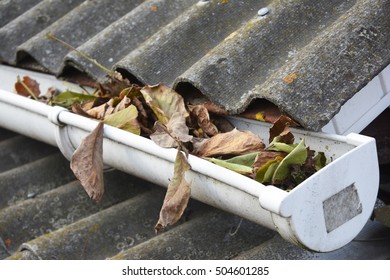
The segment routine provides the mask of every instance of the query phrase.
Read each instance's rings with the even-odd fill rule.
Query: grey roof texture
[[[2,1],[0,5],[0,61],[7,64],[32,67],[34,62],[55,75],[66,78],[77,70],[102,83],[106,78],[106,73],[73,51],[47,38],[47,34],[51,33],[108,67],[120,71],[132,80],[147,84],[163,83],[172,86],[188,100],[196,96],[204,96],[233,114],[242,112],[256,99],[267,99],[291,116],[305,128],[311,130],[319,130],[339,111],[341,106],[390,63],[390,0],[276,0],[272,1],[254,0],[239,1],[235,0],[190,0],[172,1],[168,0],[130,1],[123,0],[73,1],[44,0],[40,1]],[[259,9],[268,8],[268,13],[258,14]]]
[[[390,259],[390,230],[371,220],[361,233],[352,242],[340,249],[329,253],[315,253],[304,250],[283,240],[276,232],[233,215],[216,209],[191,199],[187,210],[178,224],[169,228],[159,235],[155,235],[154,228],[165,193],[164,189],[143,180],[115,170],[107,172],[104,177],[106,189],[103,199],[99,204],[93,203],[73,175],[69,167],[69,162],[63,157],[58,149],[0,128],[0,259],[119,259],[276,259]]]

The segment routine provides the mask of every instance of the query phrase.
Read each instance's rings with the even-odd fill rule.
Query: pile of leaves
[[[325,153],[313,151],[305,145],[304,138],[298,143],[294,143],[294,137],[289,128],[297,124],[292,119],[283,115],[270,127],[269,144],[266,148],[261,138],[250,131],[239,131],[223,118],[210,114],[206,106],[186,104],[181,95],[165,85],[146,86],[142,87],[132,84],[115,71],[107,83],[99,85],[93,93],[88,93],[85,89],[81,92],[68,91],[60,92],[52,87],[47,93],[42,94],[36,81],[26,76],[22,80],[18,77],[15,87],[16,92],[21,95],[32,98],[50,105],[62,106],[79,115],[98,120],[98,125],[82,142],[75,152],[71,160],[71,168],[92,200],[99,202],[104,194],[103,167],[103,126],[109,125],[149,138],[162,147],[178,149],[174,167],[174,174],[170,181],[158,221],[155,227],[156,232],[178,221],[186,208],[192,188],[185,178],[185,172],[191,169],[188,158],[189,153],[253,179],[263,184],[270,184],[288,191],[292,189],[320,169],[326,165]]]

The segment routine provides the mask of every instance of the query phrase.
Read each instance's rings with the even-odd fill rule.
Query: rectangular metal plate
[[[357,189],[354,184],[352,184],[345,188],[336,194],[332,196],[323,202],[323,207],[325,219],[326,227],[328,233],[332,231],[353,218],[358,215],[362,213],[362,205],[360,201]]]

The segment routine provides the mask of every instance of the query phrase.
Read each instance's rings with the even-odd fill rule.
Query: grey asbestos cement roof
[[[0,1],[0,62],[7,64],[44,70],[64,78],[68,77],[77,70],[100,82],[104,82],[106,73],[73,51],[46,37],[50,33],[70,44],[107,67],[120,71],[133,80],[145,84],[163,83],[172,86],[188,100],[197,95],[206,97],[232,114],[243,112],[256,99],[267,99],[289,114],[305,128],[311,130],[319,130],[339,111],[341,106],[390,63],[390,0],[245,0],[183,0],[179,1],[163,0],[134,1],[86,0],[51,0],[29,1]]]
[[[352,242],[340,249],[329,253],[313,253],[300,248],[285,241],[274,231],[190,199],[189,207],[179,223],[158,235],[154,234],[154,228],[165,193],[165,189],[140,179],[118,171],[107,172],[104,177],[106,189],[103,200],[98,204],[93,203],[73,175],[69,167],[69,162],[63,157],[58,149],[0,128],[0,259],[60,259],[64,260],[85,259],[265,259],[273,260],[286,259],[390,259],[389,229],[371,221]]]

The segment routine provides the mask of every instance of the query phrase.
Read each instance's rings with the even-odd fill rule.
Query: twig
[[[21,84],[28,92],[34,99],[38,101],[38,99],[36,95],[34,93],[21,79],[19,75],[17,77],[17,82]]]
[[[97,66],[106,72],[111,76],[114,76],[114,72],[104,66],[94,59],[91,58],[64,41],[54,36],[53,34],[49,33],[47,35],[48,38],[58,42],[62,44],[68,48],[76,52],[81,56]]]

